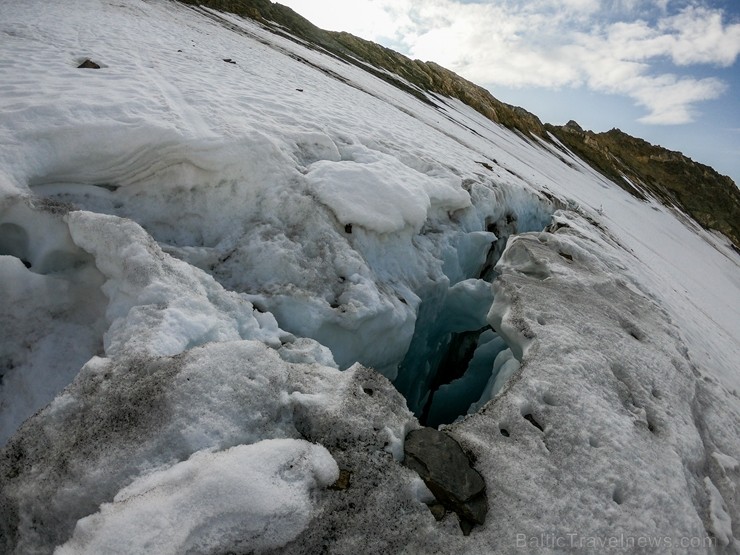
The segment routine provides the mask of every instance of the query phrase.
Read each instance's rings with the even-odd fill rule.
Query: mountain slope
[[[269,26],[276,23],[288,30],[295,36],[305,40],[313,47],[319,47],[350,63],[360,63],[360,67],[425,101],[427,96],[419,93],[434,93],[458,99],[494,121],[521,132],[525,136],[532,134],[545,137],[544,127],[537,117],[521,108],[509,105],[497,100],[486,90],[468,81],[435,63],[413,60],[392,50],[344,32],[325,31],[315,26],[288,7],[265,0],[184,0],[184,3],[237,14],[255,19]]]
[[[646,194],[652,194],[667,206],[676,205],[706,228],[719,231],[728,237],[736,248],[740,248],[740,190],[729,177],[720,175],[710,167],[693,161],[680,153],[655,146],[615,129],[599,134],[582,130],[576,123],[564,126],[546,126],[565,146],[640,199]]]
[[[625,134],[617,129],[604,133],[583,132],[579,126],[565,126],[543,125],[537,117],[521,108],[500,102],[485,89],[434,63],[411,59],[390,49],[347,33],[323,31],[287,7],[265,0],[182,0],[187,4],[203,6],[252,18],[272,27],[277,32],[287,29],[294,35],[351,63],[363,62],[360,67],[425,101],[427,92],[458,99],[493,121],[520,132],[525,137],[535,136],[549,140],[550,133],[606,176],[639,198],[649,193],[667,206],[675,205],[706,228],[716,230],[726,235],[736,248],[740,248],[740,190],[729,177],[720,175],[710,167],[697,163],[679,153],[670,151]],[[643,192],[625,183],[624,177],[640,185]]]
[[[0,327],[0,442],[0,551],[11,553],[224,553],[461,553],[602,552],[614,542],[629,552],[719,553],[736,551],[740,447],[738,258],[725,242],[650,197],[640,201],[553,140],[512,131],[455,98],[404,90],[382,77],[283,30],[231,14],[165,1],[75,0],[61,4],[32,0],[0,4],[0,83]],[[441,475],[455,477],[467,458],[483,492],[418,473],[405,454],[407,434],[427,424],[461,447],[456,468],[442,467]],[[449,452],[414,453],[433,468]],[[88,58],[100,69],[78,68]]]

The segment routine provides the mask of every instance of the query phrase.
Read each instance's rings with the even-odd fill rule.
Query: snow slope
[[[562,148],[505,130],[458,101],[431,96],[427,104],[354,67],[247,20],[162,0],[73,0],[62,4],[30,0],[0,5],[0,371],[0,550],[19,553],[278,552],[290,553],[489,552],[738,552],[740,461],[740,261],[725,241],[657,202],[639,202]],[[445,428],[470,453],[488,488],[487,521],[464,537],[452,512],[437,523],[426,505],[431,495],[415,473],[401,465],[404,436],[420,422]],[[349,487],[328,488],[340,469],[350,473]],[[88,57],[102,68],[77,69]]]

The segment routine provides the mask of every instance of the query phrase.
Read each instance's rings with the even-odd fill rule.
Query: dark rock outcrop
[[[418,473],[439,503],[459,516],[462,530],[469,532],[473,524],[483,524],[488,510],[485,482],[480,474],[471,467],[470,461],[457,441],[447,434],[435,429],[426,427],[411,431],[407,436],[404,445],[405,465]]]
[[[85,61],[81,63],[78,67],[78,69],[100,69],[101,66],[98,64],[89,59],[86,59]]]

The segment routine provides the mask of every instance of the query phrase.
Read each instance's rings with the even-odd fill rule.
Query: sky
[[[391,48],[413,58],[436,62],[491,91],[498,100],[524,107],[548,123],[564,124],[573,118],[585,129],[601,132],[615,127],[708,165],[740,182],[740,0],[351,0],[279,0],[323,29],[346,31]]]

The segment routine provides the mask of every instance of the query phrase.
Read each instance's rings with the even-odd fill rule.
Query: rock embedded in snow
[[[350,486],[352,473],[348,470],[340,469],[339,471],[339,475],[336,481],[329,486],[331,489],[340,491],[345,490]]]
[[[100,69],[101,66],[98,64],[89,59],[85,59],[78,67],[78,69]]]
[[[483,525],[488,509],[485,483],[480,473],[471,467],[469,459],[457,442],[447,434],[432,428],[425,427],[410,431],[406,437],[404,445],[404,464],[418,473],[438,501],[448,509],[458,514],[462,521]]]

